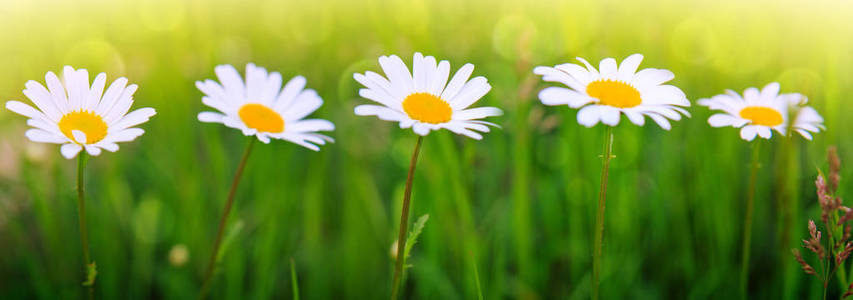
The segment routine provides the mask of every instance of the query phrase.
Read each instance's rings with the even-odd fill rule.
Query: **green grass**
[[[351,110],[369,100],[359,99],[352,73],[378,69],[377,56],[396,53],[409,63],[415,50],[450,61],[454,71],[467,61],[476,65],[475,74],[486,76],[494,88],[476,105],[501,107],[506,115],[491,119],[503,127],[476,141],[445,132],[434,132],[425,139],[414,183],[411,216],[431,215],[410,256],[404,295],[412,299],[519,299],[582,299],[590,296],[591,258],[603,126],[587,129],[577,124],[574,109],[542,106],[535,94],[546,85],[531,73],[534,66],[564,63],[579,55],[593,61],[612,56],[619,60],[637,51],[646,55],[641,67],[670,68],[690,100],[779,80],[784,92],[803,92],[826,120],[827,129],[812,140],[775,138],[762,146],[753,229],[750,289],[753,298],[796,299],[819,297],[822,288],[802,273],[790,253],[806,233],[806,219],[819,217],[813,182],[828,145],[838,145],[843,163],[853,162],[853,143],[850,98],[853,93],[853,5],[836,1],[693,1],[656,0],[640,2],[608,1],[315,1],[306,4],[272,1],[94,1],[6,0],[0,14],[0,100],[26,100],[21,92],[27,80],[43,81],[45,71],[59,71],[64,64],[108,74],[110,81],[121,75],[140,85],[134,106],[158,109],[141,138],[88,161],[86,186],[91,250],[98,269],[95,295],[100,299],[192,299],[198,293],[230,182],[246,140],[236,130],[196,121],[196,114],[206,109],[193,81],[213,77],[213,66],[226,63],[242,68],[250,61],[290,77],[301,73],[326,102],[314,115],[336,123],[335,142],[317,153],[283,141],[257,145],[248,164],[231,213],[228,244],[210,293],[217,299],[276,299],[292,297],[294,280],[303,299],[382,299],[389,296],[394,263],[389,250],[396,236],[408,160],[416,139],[412,132],[371,117],[356,117]],[[608,193],[601,292],[604,299],[718,298],[737,297],[741,234],[751,149],[734,128],[715,129],[707,126],[708,109],[693,105],[691,118],[674,123],[672,131],[631,125],[624,119],[616,130]],[[73,299],[85,295],[77,222],[74,161],[60,157],[58,147],[24,141],[25,119],[0,107],[0,298]],[[844,166],[841,195],[853,199],[853,166]],[[190,259],[184,264],[170,263],[169,252],[177,245],[187,246]]]

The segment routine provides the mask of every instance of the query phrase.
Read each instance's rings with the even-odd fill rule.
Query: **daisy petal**
[[[38,82],[31,80],[25,84],[26,88],[23,92],[25,96],[31,100],[35,104],[37,109],[44,113],[47,118],[55,122],[59,121],[63,115],[60,109],[56,104],[50,92]]]
[[[391,109],[387,107],[374,105],[360,105],[355,108],[355,115],[366,116],[373,115],[378,117],[382,120],[389,121],[397,121],[410,120],[407,116],[400,112]]]
[[[425,92],[427,89],[427,79],[429,78],[429,74],[435,67],[435,62],[434,57],[432,61],[433,66],[430,66],[428,59],[423,56],[420,52],[415,52],[413,59],[413,64],[412,72],[414,88],[414,92]]]
[[[264,83],[262,90],[259,93],[260,101],[266,105],[271,106],[277,99],[280,92],[282,88],[282,75],[277,72],[270,72]]]
[[[388,77],[393,86],[396,86],[406,93],[412,93],[414,88],[412,76],[405,64],[398,56],[394,55],[384,56],[379,58],[379,62],[384,72]]]
[[[477,140],[481,140],[483,137],[482,135],[476,132],[465,127],[465,125],[458,123],[450,123],[443,126],[443,127],[457,134],[465,135],[466,136]]]
[[[715,114],[708,119],[708,123],[713,127],[721,127],[728,126],[741,127],[735,125],[743,123],[741,119],[732,116],[727,114]]]
[[[620,110],[609,106],[600,106],[601,115],[601,119],[602,123],[612,126],[618,125],[620,118]]]
[[[811,141],[813,138],[811,134],[808,131],[800,129],[796,129],[797,132],[806,139]]]
[[[373,89],[359,89],[359,95],[364,98],[368,99],[394,109],[402,111],[402,102],[387,95],[383,93],[377,91]]]
[[[264,92],[265,85],[268,75],[266,69],[257,66],[252,63],[248,63],[246,66],[245,92],[247,101],[254,101],[263,103],[264,101],[262,93]]]
[[[197,117],[199,121],[209,123],[221,123],[224,121],[222,121],[225,116],[223,114],[212,112],[200,112]]]
[[[101,149],[93,145],[87,145],[84,147],[87,153],[92,156],[97,156],[101,153]]]
[[[478,76],[469,81],[457,95],[449,101],[451,107],[455,110],[465,109],[480,99],[490,91],[491,87],[487,82],[486,77]]]
[[[119,146],[117,144],[113,143],[106,143],[102,141],[98,143],[97,142],[95,146],[111,152],[116,152],[119,148]]]
[[[745,126],[741,129],[740,134],[741,138],[747,141],[751,141],[755,138],[758,133],[756,126],[750,125],[749,126]]]
[[[71,132],[73,137],[75,141],[76,142],[80,144],[86,144],[87,142],[87,138],[86,134],[82,131],[78,130],[72,130]]]
[[[603,76],[599,73],[599,71],[594,68],[588,61],[580,57],[576,57],[577,60],[582,62],[587,68],[588,72],[593,76],[591,77],[599,77]]]
[[[499,109],[494,107],[478,107],[480,108],[475,108],[458,111],[453,113],[453,119],[458,120],[467,120],[480,119],[493,116],[499,116],[504,113]]]
[[[245,99],[246,97],[244,83],[237,70],[232,65],[218,65],[214,70],[227,95],[233,99]]]
[[[580,109],[577,114],[577,119],[580,124],[586,127],[592,127],[598,123],[601,119],[602,112],[599,105],[589,105]]]
[[[450,65],[448,61],[444,60],[439,62],[435,71],[431,82],[428,88],[428,92],[433,95],[441,95],[442,91],[447,83],[449,77]]]
[[[602,77],[608,78],[612,78],[616,77],[617,73],[617,64],[615,59],[611,58],[606,58],[600,62],[599,71]]]
[[[293,134],[289,133],[281,136],[281,138],[288,141],[293,143],[304,147],[314,151],[318,151],[321,149],[316,145],[312,144],[306,141],[308,135],[302,134]]]
[[[75,70],[69,66],[65,66],[63,70],[63,76],[65,80],[65,89],[67,93],[69,103],[71,111],[84,109],[88,96],[89,88],[88,72],[84,69]]]
[[[46,119],[43,113],[42,113],[31,106],[21,102],[12,100],[6,102],[6,108],[11,111],[23,116],[34,119]]]
[[[632,77],[638,68],[643,59],[643,55],[639,54],[633,54],[623,60],[619,66],[618,70],[619,76],[626,79]]]
[[[454,75],[448,84],[445,88],[440,97],[442,99],[453,99],[461,89],[465,86],[468,79],[473,72],[474,65],[469,63],[462,66]]]
[[[534,68],[534,74],[543,76],[542,80],[550,82],[560,82],[577,91],[584,91],[587,83],[591,80],[587,70],[580,66],[573,64],[562,64],[564,65],[559,65],[554,68],[541,66]]]
[[[121,94],[116,101],[115,105],[103,114],[104,122],[110,124],[114,122],[126,114],[132,105],[133,103],[132,96],[136,91],[138,86],[135,84],[131,84]]]
[[[106,83],[106,73],[99,73],[96,77],[93,82],[87,98],[86,104],[84,105],[84,109],[91,111],[94,111],[101,100],[104,90]]]
[[[643,69],[636,73],[635,78],[635,83],[639,86],[654,86],[659,85],[674,79],[674,75],[670,70],[649,68],[647,69]]]
[[[125,77],[120,77],[113,82],[105,92],[103,97],[97,106],[95,112],[101,115],[105,114],[107,111],[113,107],[121,95],[124,91],[128,81]]]
[[[62,84],[58,77],[52,72],[48,72],[45,77],[45,81],[47,85],[49,91],[52,97],[54,104],[58,107],[61,114],[71,111],[69,108],[69,103],[65,89]]]
[[[752,87],[745,89],[743,96],[746,101],[760,101],[761,97],[760,96],[760,91],[756,88]]]
[[[257,133],[256,136],[261,142],[265,144],[269,144],[270,143],[270,139],[266,134],[262,133]]]
[[[276,101],[274,106],[276,110],[282,110],[288,108],[291,104],[302,91],[305,87],[307,83],[306,79],[301,76],[295,76],[290,80],[286,83],[281,93]]]
[[[132,141],[143,134],[145,130],[138,128],[129,128],[124,130],[117,132],[111,135],[104,139],[105,141],[110,142],[127,142]]]
[[[425,124],[421,123],[416,123],[413,125],[413,129],[415,133],[422,136],[426,136],[429,132],[430,131],[429,127]]]
[[[756,129],[758,135],[762,137],[763,138],[768,139],[772,136],[772,132],[770,128],[765,126],[758,126]]]
[[[774,100],[778,95],[780,90],[780,84],[776,82],[773,82],[768,84],[762,89],[760,93],[760,97],[765,101],[770,102]]]
[[[539,97],[542,103],[546,105],[567,105],[572,108],[578,108],[589,103],[594,101],[594,99],[585,95],[569,89],[558,87],[548,87],[539,92]]]
[[[663,129],[667,131],[671,129],[671,123],[663,116],[659,114],[655,113],[646,113],[645,115],[649,117]]]
[[[25,132],[25,136],[29,139],[34,142],[46,143],[61,144],[69,142],[65,137],[59,136],[40,129],[30,129]]]
[[[355,73],[353,76],[355,80],[367,88],[359,91],[360,95],[362,94],[362,90],[371,95],[369,98],[363,95],[361,96],[381,103],[388,103],[384,105],[394,105],[402,101],[398,98],[403,98],[408,95],[402,95],[395,92],[386,79],[375,73],[369,71],[364,74]]]
[[[157,113],[153,108],[140,108],[129,113],[123,117],[117,122],[110,126],[110,130],[119,130],[135,126],[148,121],[148,120]]]
[[[643,126],[645,123],[645,118],[643,114],[632,110],[624,110],[623,112],[631,122],[639,126]]]
[[[306,89],[297,97],[293,104],[282,113],[282,117],[287,121],[291,121],[301,119],[317,110],[322,105],[323,101],[315,91],[311,89]]]
[[[318,119],[307,119],[305,120],[301,120],[297,122],[293,123],[287,125],[287,130],[295,132],[306,132],[325,131],[329,131],[334,130],[335,127],[333,123],[326,120]]]
[[[75,157],[83,148],[83,147],[77,144],[69,143],[70,144],[65,144],[61,146],[60,151],[63,156],[67,159],[71,159]]]

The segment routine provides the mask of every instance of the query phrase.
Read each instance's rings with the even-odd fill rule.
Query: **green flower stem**
[[[606,194],[610,160],[612,159],[613,129],[611,126],[607,126],[604,143],[602,171],[600,182],[600,187],[596,219],[593,262],[592,295],[593,300],[599,299],[599,282],[601,270],[601,262],[603,241],[604,225]]]
[[[740,278],[740,285],[741,299],[747,299],[748,293],[748,280],[750,253],[751,241],[751,235],[752,219],[757,176],[757,172],[759,167],[760,141],[756,141],[752,144],[753,149],[747,199],[745,216],[744,217],[744,228],[742,246],[742,254]]]
[[[257,139],[253,136],[250,136],[248,145],[236,170],[226,204],[218,226],[218,230],[217,235],[210,258],[207,270],[205,274],[204,281],[199,295],[199,299],[204,299],[209,291],[211,279],[214,272],[219,250],[222,242],[225,226],[233,204],[234,197],[244,169],[252,150],[254,144]]]
[[[392,285],[392,292],[391,299],[394,300],[398,298],[400,287],[400,282],[402,277],[405,258],[405,254],[406,234],[408,222],[410,202],[413,178],[416,165],[423,139],[423,135],[418,137],[410,163],[405,189],[401,215],[397,246],[395,269]]]
[[[86,275],[86,279],[82,284],[87,287],[88,299],[94,299],[94,280],[95,276],[94,271],[94,264],[90,259],[85,204],[84,173],[87,160],[87,155],[84,149],[78,156],[77,188],[78,200],[78,215],[79,227],[82,250],[84,261],[84,271]]]

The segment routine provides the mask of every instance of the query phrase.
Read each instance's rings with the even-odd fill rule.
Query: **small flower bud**
[[[178,244],[173,246],[169,252],[168,256],[170,264],[175,267],[180,267],[186,264],[189,258],[189,253],[188,248],[182,244]]]
[[[853,209],[851,209],[847,207],[841,206],[840,210],[844,213],[839,219],[837,225],[841,225],[846,222],[852,220],[853,220]]]
[[[397,259],[398,253],[398,241],[396,240],[392,243],[389,254],[395,260]]]
[[[817,275],[813,267],[812,267],[807,263],[805,261],[802,257],[799,251],[800,250],[793,249],[792,252],[795,257],[797,261],[801,266],[803,270],[806,274],[813,275],[817,276]]]
[[[828,185],[830,193],[834,194],[838,187],[840,179],[840,167],[841,163],[837,151],[837,147],[831,146],[833,147],[829,147],[827,157],[829,164],[829,183]]]
[[[848,242],[844,248],[836,257],[836,265],[841,265],[850,255],[852,251],[853,253],[853,242]]]

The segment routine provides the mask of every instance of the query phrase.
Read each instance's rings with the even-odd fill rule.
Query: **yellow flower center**
[[[96,143],[101,140],[106,136],[108,127],[107,125],[100,116],[90,111],[79,110],[65,114],[58,123],[58,126],[61,132],[67,137],[72,140],[76,140],[73,136],[72,131],[77,130],[83,132],[86,136],[86,144],[91,144]]]
[[[742,118],[750,120],[752,124],[757,125],[761,125],[765,126],[772,127],[782,124],[784,122],[783,117],[780,112],[774,109],[767,107],[754,106],[750,106],[743,109],[739,113]]]
[[[257,130],[261,132],[278,133],[284,131],[284,121],[281,115],[264,105],[253,103],[246,104],[241,107],[238,113],[240,117],[246,126]]]
[[[426,123],[435,124],[445,123],[451,120],[452,113],[452,109],[448,103],[436,96],[426,93],[415,93],[406,97],[402,104],[404,111],[408,114],[410,118]]]
[[[641,104],[642,100],[639,92],[637,89],[630,85],[621,81],[607,79],[594,81],[587,85],[586,91],[589,96],[599,99],[599,104],[622,108],[627,108],[634,107]]]

